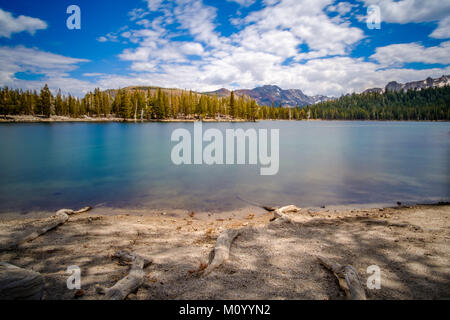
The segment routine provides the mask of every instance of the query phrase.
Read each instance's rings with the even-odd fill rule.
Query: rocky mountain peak
[[[444,87],[445,86],[450,85],[450,75],[443,75],[442,77],[434,79],[430,77],[424,80],[410,82],[403,84],[396,81],[389,82],[384,89],[378,88],[374,88],[368,89],[363,93],[367,93],[374,92],[383,93],[387,91],[401,92],[405,92],[409,90],[420,90],[430,88]]]
[[[294,107],[298,106],[302,107],[324,101],[330,100],[330,98],[322,95],[312,96],[308,96],[303,93],[302,90],[296,89],[292,89],[284,90],[278,86],[274,85],[266,85],[252,89],[246,89],[234,91],[237,96],[249,96],[257,101],[258,105],[265,105],[270,106],[272,105],[277,106],[281,105],[285,107]],[[231,92],[225,89],[221,89],[207,94],[215,94],[221,96],[228,96]]]

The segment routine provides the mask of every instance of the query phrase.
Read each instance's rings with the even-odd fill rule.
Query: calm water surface
[[[169,140],[174,129],[183,128],[193,131],[193,124],[185,123],[164,124],[160,123],[129,124],[119,123],[100,124],[86,123],[35,124],[0,124],[0,212],[17,212],[101,204],[113,207],[133,207],[155,209],[166,208],[196,210],[228,210],[246,206],[237,196],[269,205],[295,204],[301,206],[309,206],[409,202],[430,202],[450,199],[450,123],[382,122],[269,122],[243,123],[204,124],[203,129],[252,128],[280,129],[280,170],[277,176],[260,176],[259,166],[174,166],[170,157],[174,144]]]

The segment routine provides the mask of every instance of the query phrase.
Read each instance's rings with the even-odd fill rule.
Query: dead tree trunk
[[[106,300],[124,300],[130,293],[134,292],[144,283],[144,279],[145,275],[144,268],[153,261],[135,254],[131,254],[127,252],[123,251],[119,251],[112,257],[118,259],[120,263],[125,264],[131,264],[131,268],[127,276],[117,282],[113,287],[109,288],[103,288],[97,285],[97,292],[105,295],[104,298]]]
[[[346,293],[347,299],[354,300],[366,300],[366,296],[365,291],[360,281],[359,277],[357,273],[353,267],[349,265],[347,266],[343,266],[337,263],[334,263],[323,257],[318,257],[319,262],[326,268],[334,273],[339,282],[340,287]]]
[[[0,248],[0,250],[8,250],[13,249],[27,242],[31,241],[65,223],[69,219],[70,215],[83,213],[91,210],[91,207],[86,207],[82,209],[77,211],[69,209],[64,209],[57,211],[56,215],[52,216],[49,220],[44,226],[33,232],[19,237],[18,239],[14,239],[11,243],[9,243],[4,247]]]
[[[296,213],[300,211],[300,209],[293,205],[288,206],[284,207],[275,210],[274,213],[274,218],[276,223],[282,223],[286,222],[288,223],[292,223],[292,219],[285,213]]]
[[[7,263],[0,262],[0,300],[40,300],[43,294],[44,282],[43,278],[41,274],[30,270],[23,269]]]
[[[229,254],[232,243],[236,237],[240,235],[241,230],[233,229],[229,229],[221,234],[218,238],[215,246],[213,250],[210,255],[209,264],[207,268],[203,271],[203,276],[209,275],[212,271],[218,267],[229,258]],[[291,223],[293,221],[285,214],[288,213],[297,212],[301,210],[295,206],[291,205],[274,210],[275,220],[279,223],[287,222]],[[269,209],[272,211],[272,208]]]
[[[203,274],[205,276],[209,275],[212,271],[218,267],[225,261],[229,258],[229,253],[231,245],[235,238],[240,234],[240,230],[234,229],[230,229],[220,234],[217,240],[215,247],[211,253],[209,266],[205,270]]]

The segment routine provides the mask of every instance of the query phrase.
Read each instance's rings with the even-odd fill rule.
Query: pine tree
[[[257,105],[255,101],[256,100],[251,100],[250,103],[250,110],[249,119],[253,121],[255,121],[257,116]]]
[[[236,110],[235,109],[235,96],[234,91],[232,91],[230,96],[229,109],[229,115],[232,117],[236,116],[235,115]]]
[[[49,89],[47,84],[45,84],[44,88],[41,90],[40,95],[39,103],[40,107],[39,108],[42,114],[43,115],[49,118],[51,117],[52,111],[52,95]]]
[[[65,115],[63,111],[63,103],[61,94],[61,90],[59,88],[55,101],[55,114],[59,116]]]
[[[8,87],[4,87],[0,92],[0,114],[5,116],[8,114],[7,105],[7,99]]]
[[[126,119],[130,118],[131,114],[131,103],[129,95],[126,90],[127,89],[123,89],[121,92],[120,98],[119,115],[121,117],[125,119]]]
[[[154,100],[153,109],[153,118],[156,119],[163,119],[163,109],[164,99],[162,90],[159,88],[157,92],[156,97]]]

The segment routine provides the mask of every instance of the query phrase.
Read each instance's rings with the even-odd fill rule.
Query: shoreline
[[[90,117],[76,118],[61,116],[53,116],[49,118],[33,116],[7,116],[5,117],[0,117],[0,123],[72,123],[140,123],[192,123],[200,121],[199,119],[167,119],[153,120],[127,119],[112,117]],[[248,120],[240,119],[202,119],[201,122],[254,122]]]
[[[181,219],[194,212],[197,219],[204,220],[227,219],[231,218],[236,219],[242,219],[252,213],[257,214],[263,214],[267,211],[258,206],[247,203],[233,208],[219,209],[173,208],[166,207],[160,208],[150,208],[146,206],[110,206],[102,204],[92,205],[91,213],[101,216],[119,216],[123,215],[134,216],[148,217],[161,215],[177,219]],[[374,210],[378,210],[404,208],[409,208],[417,206],[450,206],[450,202],[442,200],[425,202],[404,202],[400,207],[392,203],[365,203],[339,204],[319,206],[302,206],[303,210],[314,212],[330,212]],[[7,210],[0,213],[0,223],[12,221],[22,221],[40,219],[44,219],[52,216],[60,208],[53,210],[43,209],[21,210]],[[86,205],[91,205],[87,202]]]
[[[74,215],[64,224],[32,241],[28,242],[13,250],[0,251],[0,260],[41,273],[46,281],[44,299],[70,300],[75,299],[97,300],[103,297],[96,292],[95,284],[109,288],[128,273],[128,267],[119,265],[110,258],[117,250],[124,250],[151,257],[153,262],[145,271],[144,284],[127,298],[132,300],[203,299],[297,299],[342,300],[344,296],[333,275],[317,262],[317,257],[322,256],[342,264],[351,264],[357,271],[364,285],[370,274],[365,273],[368,266],[377,265],[382,269],[382,290],[366,290],[368,299],[444,299],[450,297],[450,271],[448,267],[450,260],[450,204],[438,204],[366,209],[301,209],[296,213],[289,213],[289,222],[272,222],[274,214],[263,210],[251,214],[226,218],[215,216],[204,218],[195,213],[174,216],[170,214],[138,215],[129,214],[111,215],[101,214],[96,207],[90,212]],[[229,259],[208,277],[197,276],[195,272],[205,264],[218,236],[229,229],[240,229],[240,234],[231,247]],[[18,219],[0,222],[0,244],[34,228],[46,219]],[[76,265],[82,269],[82,295],[66,289],[66,267]]]
[[[90,117],[76,118],[61,116],[53,116],[49,118],[33,116],[21,116],[10,115],[6,116],[0,116],[0,124],[5,123],[21,123],[19,124],[28,123],[192,123],[200,121],[207,123],[250,123],[264,121],[295,122],[317,122],[321,121],[326,122],[389,122],[434,123],[445,123],[450,122],[450,120],[349,120],[337,119],[333,120],[327,119],[304,119],[300,120],[276,119],[261,119],[254,121],[242,119],[169,119],[151,120],[127,119],[112,117]]]

